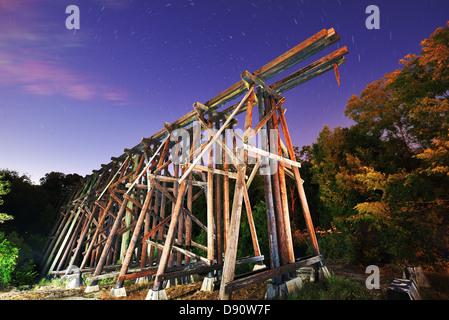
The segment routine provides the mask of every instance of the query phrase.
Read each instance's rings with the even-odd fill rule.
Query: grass
[[[372,300],[377,298],[365,288],[356,282],[353,282],[347,279],[343,279],[336,276],[332,276],[323,281],[317,282],[306,282],[300,292],[291,296],[289,300]]]

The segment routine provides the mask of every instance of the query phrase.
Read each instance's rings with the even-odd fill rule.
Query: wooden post
[[[292,167],[299,196],[305,221],[309,236],[311,240],[313,253],[315,255],[319,255],[320,253],[313,224],[304,189],[303,184],[298,168],[293,166]],[[296,157],[294,153],[293,147],[288,129],[284,115],[281,108],[279,114],[280,120],[290,158],[292,160],[296,161]]]
[[[103,268],[105,262],[113,241],[116,235],[116,233],[122,221],[123,214],[126,208],[128,202],[128,198],[124,198],[122,204],[112,227],[108,236],[106,243],[104,247],[93,276],[99,276]],[[89,285],[94,287],[97,283],[96,279]]]
[[[90,242],[89,248],[88,249],[84,256],[83,260],[80,266],[80,269],[83,269],[91,253],[96,241],[99,234],[103,226],[104,221],[105,219],[108,215],[109,210],[110,210],[113,203],[113,199],[111,198],[108,203],[107,208],[103,209],[103,213],[100,218],[94,234]]]
[[[171,216],[171,219],[169,228],[162,253],[155,279],[154,284],[153,290],[156,291],[161,289],[162,282],[161,281],[161,277],[165,270],[165,269],[171,249],[172,244],[174,239],[174,233],[178,219],[179,214],[181,210],[184,194],[186,190],[187,185],[187,181],[183,181],[185,182],[181,183],[174,211]]]
[[[230,219],[230,205],[229,200],[230,202],[229,196],[230,198],[229,191],[229,178],[226,174],[223,177],[223,226],[224,232],[223,230],[224,240],[223,238],[224,244],[224,253],[226,250],[226,246],[229,227]],[[227,161],[227,154],[223,151],[222,156],[223,154],[223,170],[228,172],[229,168]],[[226,146],[227,139],[226,130],[223,135],[223,141]]]
[[[88,219],[86,224],[83,228],[82,232],[78,240],[78,244],[69,266],[67,269],[66,276],[68,272],[75,263],[76,260],[83,246],[84,240],[86,236],[89,227],[94,217],[97,210],[97,205],[96,203]]]
[[[140,213],[133,232],[125,257],[122,263],[122,267],[121,267],[116,288],[120,288],[123,286],[123,282],[121,279],[126,273],[128,269],[129,264],[130,264],[134,249],[141,231],[142,224],[146,215],[152,196],[153,196],[154,188],[148,190],[145,201]]]
[[[278,165],[277,170],[271,175],[273,189],[274,199],[275,212],[277,231],[278,241],[280,252],[280,262],[282,266],[288,263],[288,251],[286,237],[286,233],[284,224],[282,203],[280,189],[279,174]],[[272,135],[273,123],[273,119],[270,119],[267,124],[267,128],[269,133],[269,144],[270,148],[277,148],[277,142]],[[270,98],[267,94],[264,99],[265,103],[265,109],[267,113],[271,110],[271,103]],[[274,154],[273,150],[269,150]]]
[[[221,214],[221,177],[218,173],[215,177],[215,202],[216,234],[216,243],[217,259],[217,263],[221,263],[223,261],[222,252],[222,240],[221,219],[222,221]],[[225,152],[221,148],[217,142],[215,148],[215,152],[216,152],[215,156],[216,166],[215,164],[216,169],[220,169],[220,165],[219,163],[222,158],[221,155]],[[216,125],[216,129],[219,130],[219,124],[217,121]]]
[[[260,167],[263,175],[266,207],[267,215],[267,224],[269,241],[270,255],[270,266],[272,269],[280,266],[278,247],[277,231],[276,224],[274,204],[271,179],[271,173],[269,161],[267,157],[265,162],[263,159]],[[261,146],[263,150],[268,151],[268,142],[267,125],[264,125],[261,131]],[[263,94],[258,91],[258,97],[259,119],[261,120],[264,118],[265,114],[263,99]],[[278,279],[274,277],[273,282],[278,283]]]
[[[79,208],[76,213],[76,215],[74,212],[74,217],[71,222],[69,229],[68,229],[63,241],[59,248],[59,249],[48,271],[47,270],[47,275],[48,275],[52,272],[54,267],[55,267],[56,263],[58,260],[73,229],[76,222],[77,222],[79,215],[81,211]]]
[[[80,208],[82,212],[81,216],[78,219],[78,221],[74,231],[72,235],[61,259],[55,271],[60,271],[63,267],[67,258],[72,250],[75,242],[75,240],[78,234],[79,230],[83,224],[83,223],[85,216],[85,211]]]
[[[130,234],[131,230],[129,230],[122,234],[122,235],[120,255],[120,261],[123,262],[129,243]],[[132,211],[134,207],[133,201],[129,201],[127,205],[128,210],[125,213],[125,224],[127,228],[130,225],[132,220],[132,216],[130,212],[128,211]],[[132,159],[133,161],[133,171],[136,172],[134,175],[130,177],[130,181],[131,180],[135,177],[137,178],[137,171],[139,166],[139,159],[137,155]],[[144,157],[142,153],[141,158],[142,160]],[[134,199],[134,195],[131,195],[131,198]]]
[[[282,215],[285,232],[286,247],[287,251],[288,263],[293,263],[295,260],[293,248],[293,244],[291,230],[289,213],[288,208],[288,202],[284,169],[283,163],[278,162],[278,173],[282,206]],[[273,128],[278,132],[276,144],[277,144],[278,154],[280,156],[282,156],[282,152],[280,136],[279,127],[277,122],[277,118],[276,114],[273,114]],[[275,103],[273,98],[271,98],[271,107],[274,107]]]
[[[207,226],[208,230],[207,235],[207,246],[208,248],[207,257],[210,261],[210,264],[213,264],[214,260],[214,221],[213,200],[213,196],[214,176],[212,172],[208,170],[207,175],[207,191],[206,195],[207,207]],[[211,146],[208,159],[208,167],[213,169],[213,149]],[[212,140],[212,137],[210,137],[209,144]],[[210,126],[213,125],[211,121]]]
[[[240,159],[244,160],[243,164],[238,165],[236,185],[235,186],[234,197],[229,232],[227,241],[225,258],[219,296],[221,300],[231,299],[231,293],[225,291],[226,284],[234,279],[235,268],[235,264],[237,256],[237,252],[241,215],[242,205],[245,183],[245,179],[247,160],[247,152],[240,148]],[[247,143],[247,134],[251,126],[252,120],[252,114],[254,98],[254,85],[251,85],[252,90],[249,90],[250,95],[248,96],[244,130],[245,133],[244,138]]]

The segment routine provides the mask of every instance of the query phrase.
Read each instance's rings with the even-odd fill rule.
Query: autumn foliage
[[[368,264],[382,262],[419,263],[435,269],[447,268],[449,259],[449,127],[449,21],[446,27],[439,28],[428,38],[421,42],[422,52],[418,55],[408,55],[401,60],[401,68],[368,85],[359,96],[353,95],[348,101],[345,115],[356,123],[349,128],[330,128],[325,126],[313,146],[303,148],[302,155],[309,159],[312,181],[317,187],[318,224],[326,228],[333,225],[340,231],[327,234],[321,241],[322,250],[329,255],[345,256],[356,262]]]

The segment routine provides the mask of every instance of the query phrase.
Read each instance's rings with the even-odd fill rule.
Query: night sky
[[[238,81],[243,70],[254,71],[321,30],[334,28],[341,37],[341,41],[286,72],[285,76],[343,46],[348,46],[347,62],[340,67],[341,87],[331,71],[283,94],[286,98],[286,117],[294,145],[301,147],[313,143],[324,126],[350,126],[351,122],[343,114],[348,99],[354,94],[359,95],[366,85],[399,68],[399,60],[408,54],[420,52],[420,42],[449,20],[449,0],[410,1],[398,0],[381,1],[343,0],[251,0],[168,0],[164,1],[122,0],[0,0],[0,169],[16,170],[21,174],[28,174],[36,184],[47,172],[55,171],[85,175],[123,153],[124,148],[131,148],[140,143],[142,137],[148,137],[162,129],[164,122],[172,122],[190,111],[194,102],[205,102]],[[369,30],[365,27],[366,7],[372,4],[380,8],[380,30]],[[80,30],[67,30],[65,23],[67,16],[65,10],[68,5],[78,5],[80,12]]]

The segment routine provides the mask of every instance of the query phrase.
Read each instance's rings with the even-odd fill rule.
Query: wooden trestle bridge
[[[173,123],[165,123],[163,129],[116,157],[84,179],[82,186],[73,192],[71,198],[61,209],[61,214],[43,251],[43,271],[45,276],[56,275],[81,280],[81,273],[91,280],[85,291],[98,291],[98,280],[115,276],[117,283],[110,294],[126,295],[124,281],[128,279],[153,280],[154,284],[146,299],[166,299],[165,285],[174,280],[183,283],[190,281],[193,274],[205,274],[202,290],[212,290],[219,285],[220,299],[231,299],[233,291],[258,282],[270,279],[275,292],[285,283],[294,280],[296,270],[304,266],[314,266],[316,270],[324,269],[301,178],[283,108],[285,100],[280,94],[333,69],[339,83],[338,66],[345,62],[346,46],[337,50],[269,85],[266,82],[339,41],[339,35],[332,29],[322,30],[254,72],[243,72],[239,81],[205,103],[196,102],[191,111]],[[291,178],[295,181],[313,252],[312,256],[295,258],[293,248],[286,183]],[[263,174],[270,254],[268,258],[261,255],[257,231],[252,215],[252,204],[248,191],[255,174]],[[255,256],[249,257],[236,257],[243,204],[250,227]],[[206,207],[202,209],[208,221],[200,221],[192,203],[202,196],[206,198]],[[192,238],[193,223],[207,233],[207,243],[197,243]],[[235,277],[235,265],[255,262],[255,271]],[[239,135],[237,115],[244,113],[244,123]],[[230,200],[230,180],[235,180],[233,198]],[[201,143],[202,134],[208,134],[209,140]]]

